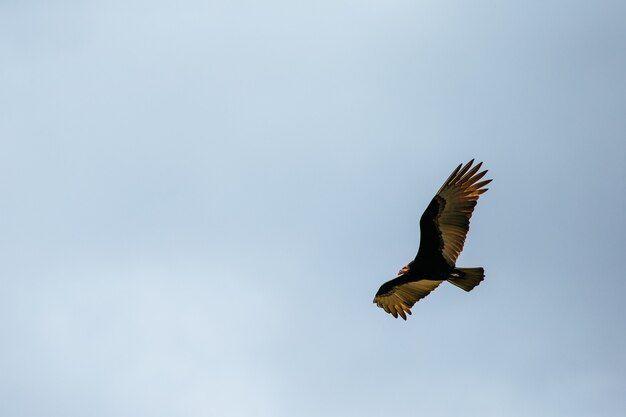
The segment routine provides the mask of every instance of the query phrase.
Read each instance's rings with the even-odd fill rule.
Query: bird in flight
[[[383,284],[372,301],[396,318],[400,315],[406,321],[406,314],[411,314],[411,307],[435,289],[445,280],[469,292],[484,279],[484,268],[457,268],[455,263],[462,250],[469,228],[469,222],[480,195],[489,190],[485,186],[490,183],[491,179],[480,181],[488,171],[479,172],[482,162],[472,167],[474,159],[467,163],[458,166],[443,184],[424,212],[420,220],[420,245],[415,259],[399,271],[397,277]]]

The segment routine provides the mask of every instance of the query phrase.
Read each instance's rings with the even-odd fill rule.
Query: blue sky
[[[413,2],[403,1],[228,2],[158,1],[115,1],[1,2],[0,9],[0,308],[0,413],[4,416],[377,416],[393,414],[443,416],[623,416],[626,411],[626,345],[624,255],[626,196],[626,4],[618,1]],[[416,305],[409,321],[395,320],[371,303],[376,289],[414,256],[419,242],[418,218],[447,175],[459,163],[474,158],[484,161],[494,181],[479,203],[459,266],[485,266],[486,280],[470,294],[446,284]]]

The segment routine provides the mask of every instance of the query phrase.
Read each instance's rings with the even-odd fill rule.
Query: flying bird
[[[491,179],[480,181],[488,171],[479,172],[482,162],[472,167],[474,159],[464,165],[460,164],[443,184],[424,212],[420,220],[420,245],[415,259],[399,271],[397,277],[383,284],[372,301],[396,318],[400,315],[406,321],[406,314],[411,314],[411,307],[439,286],[444,280],[468,292],[478,285],[484,278],[484,268],[456,268],[456,261],[463,248],[473,211],[480,195],[489,190],[485,186],[490,183]]]

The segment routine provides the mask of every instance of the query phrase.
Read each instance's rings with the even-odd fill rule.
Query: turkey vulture
[[[406,321],[406,313],[411,314],[410,308],[419,300],[426,296],[444,281],[448,282],[469,292],[484,279],[484,268],[456,268],[455,263],[463,248],[468,230],[471,216],[479,196],[489,189],[484,188],[492,179],[480,181],[488,171],[479,172],[482,162],[472,168],[474,159],[466,164],[458,166],[443,184],[424,212],[420,220],[420,245],[415,259],[399,271],[396,278],[383,284],[372,301],[396,318],[400,315]]]

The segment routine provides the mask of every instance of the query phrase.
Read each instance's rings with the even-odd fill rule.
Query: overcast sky
[[[622,1],[222,1],[107,1],[0,2],[0,414],[5,417],[229,416],[292,417],[342,416],[621,417],[626,415],[626,219],[626,3]],[[414,256],[419,243],[418,218],[453,167],[474,157],[484,162],[494,180],[478,204],[459,266],[486,268],[486,280],[470,294],[446,283],[417,305],[408,321],[396,320],[371,303],[376,290]]]

